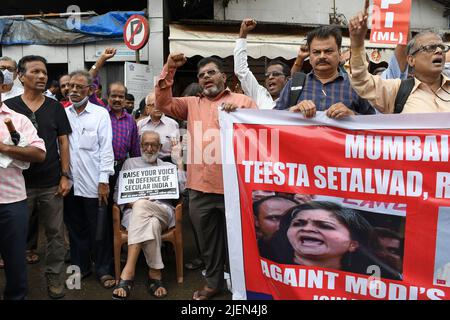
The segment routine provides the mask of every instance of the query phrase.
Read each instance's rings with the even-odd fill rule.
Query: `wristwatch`
[[[61,174],[61,178],[63,176],[69,179],[71,179],[71,177],[69,173],[65,171],[61,171],[60,176]]]

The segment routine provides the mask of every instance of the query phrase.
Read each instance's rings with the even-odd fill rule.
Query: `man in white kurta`
[[[122,224],[128,231],[128,249],[127,262],[121,274],[119,283],[113,291],[113,298],[122,300],[128,298],[133,284],[136,264],[141,248],[144,253],[149,270],[148,279],[148,292],[158,299],[167,296],[167,291],[162,281],[161,271],[164,267],[161,255],[161,236],[164,231],[175,225],[174,208],[170,201],[164,200],[157,200],[141,199],[133,203],[128,204],[123,208],[124,214],[122,220]],[[161,149],[161,140],[159,134],[154,131],[144,131],[141,137],[141,157],[127,159],[123,166],[122,170],[145,168],[156,166],[175,166],[171,163],[165,162],[157,158]],[[179,163],[178,178],[180,186],[180,191],[182,191],[185,178],[181,163]],[[117,200],[117,192],[114,199]]]

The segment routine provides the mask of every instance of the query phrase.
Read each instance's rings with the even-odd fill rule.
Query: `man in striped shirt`
[[[276,105],[275,109],[282,110],[288,109],[294,112],[300,112],[307,118],[315,117],[316,111],[325,111],[328,117],[336,119],[341,119],[351,115],[360,114],[374,114],[375,111],[367,101],[359,97],[352,87],[349,80],[348,75],[338,69],[342,39],[342,35],[340,29],[334,26],[322,26],[311,31],[307,36],[307,42],[309,50],[310,62],[314,70],[307,74],[306,79],[301,92],[296,101],[290,102],[292,80],[289,80],[281,93]]]

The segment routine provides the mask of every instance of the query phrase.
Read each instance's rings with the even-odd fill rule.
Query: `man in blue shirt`
[[[296,102],[292,105],[289,100],[291,94],[292,80],[290,80],[284,88],[276,105],[275,109],[282,110],[288,109],[294,112],[300,112],[307,118],[315,117],[316,111],[325,111],[328,117],[336,119],[341,119],[348,116],[358,114],[375,114],[374,110],[368,102],[358,96],[351,86],[348,75],[338,69],[339,64],[342,35],[339,27],[329,26],[322,26],[311,31],[307,36],[307,44],[309,48],[310,62],[314,71],[307,74],[304,86]]]

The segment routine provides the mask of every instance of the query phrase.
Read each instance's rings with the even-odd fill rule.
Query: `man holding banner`
[[[349,24],[349,30],[351,41],[351,68],[352,72],[351,81],[353,88],[359,95],[367,100],[382,113],[417,113],[450,112],[450,79],[442,74],[445,63],[445,53],[449,50],[449,46],[444,44],[440,36],[432,32],[426,32],[418,34],[407,45],[407,58],[409,66],[414,69],[414,83],[409,92],[409,96],[402,107],[396,99],[397,95],[400,90],[401,79],[384,80],[379,77],[368,74],[365,56],[364,40],[368,29],[367,24],[367,6],[365,11],[352,18]]]
[[[233,93],[226,86],[226,75],[221,61],[212,57],[201,59],[198,64],[198,81],[202,91],[200,97],[192,97],[172,98],[172,87],[176,69],[184,65],[187,60],[183,54],[170,54],[155,88],[156,100],[156,106],[163,112],[176,118],[188,120],[189,148],[187,174],[187,188],[189,188],[189,201],[190,215],[198,236],[201,253],[206,267],[206,286],[194,293],[193,300],[207,300],[221,292],[224,287],[224,265],[226,261],[226,241],[225,212],[218,116],[218,108],[222,105],[224,111],[235,111],[238,107],[245,108],[256,108],[255,102],[245,95]]]

